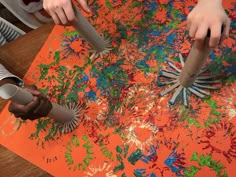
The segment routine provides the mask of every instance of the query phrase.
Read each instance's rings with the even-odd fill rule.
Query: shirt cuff
[[[0,80],[2,80],[6,78],[10,78],[14,79],[17,85],[21,87],[23,87],[24,83],[23,80],[9,72],[1,63],[0,66]]]

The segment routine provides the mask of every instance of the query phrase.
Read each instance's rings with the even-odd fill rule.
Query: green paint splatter
[[[201,169],[194,166],[190,166],[190,169],[185,169],[184,171],[184,175],[185,173],[186,177],[194,177],[196,173]]]
[[[194,152],[191,158],[191,161],[198,161],[198,153],[196,152]]]
[[[81,143],[77,136],[75,135],[74,135],[71,140],[72,141],[68,142],[65,154],[65,161],[67,164],[69,170],[73,170],[72,169],[74,170],[72,171],[79,170],[85,171],[87,167],[88,165],[89,167],[90,162],[93,158],[92,154],[94,154],[91,149],[93,148],[93,144],[91,144],[91,142],[87,136],[83,136],[82,139],[85,142],[82,145],[82,147],[86,149],[86,156],[80,163],[79,161],[76,165],[71,154],[72,152],[72,147],[79,148]]]
[[[168,23],[168,27],[171,27],[169,28],[174,29],[178,27],[179,24],[180,26],[181,22],[180,20],[175,20],[177,21],[172,21]]]
[[[216,118],[208,117],[206,121],[204,123],[205,127],[207,127],[207,128],[211,126],[213,124],[217,124],[220,120],[220,118]]]
[[[193,119],[189,117],[187,117],[186,120],[189,124],[190,127],[193,125],[197,127],[198,128],[203,128],[203,127],[199,122],[198,120]]]
[[[59,64],[60,58],[60,52],[58,51],[57,50],[54,54],[54,58],[57,64],[58,62]]]
[[[100,134],[99,137],[102,139],[98,142],[99,144],[100,150],[103,154],[104,156],[113,161],[114,161],[113,152],[109,151],[109,150],[105,144],[103,143],[103,139],[110,137],[108,136],[110,135],[104,136]]]
[[[50,119],[38,119],[36,125],[36,132],[31,134],[30,137],[30,139],[33,139],[39,137],[39,133],[42,131],[46,131],[47,127],[48,129],[49,124],[51,124],[51,123]]]
[[[79,34],[77,31],[70,31],[66,30],[63,34],[65,35],[63,36],[66,36],[70,37],[75,36]]]
[[[49,91],[49,87],[45,87],[47,88],[42,89],[44,88],[39,88],[40,92],[41,92],[45,95],[47,95],[48,91]]]
[[[196,152],[194,152],[191,158],[191,161],[194,161],[198,163],[199,167],[194,166],[190,166],[190,168],[186,168],[184,171],[184,174],[188,177],[194,177],[194,176],[201,168],[205,166],[205,167],[209,167],[211,169],[215,171],[217,177],[226,177],[227,175],[226,171],[223,169],[225,168],[221,163],[220,165],[220,161],[212,160],[212,156],[210,155],[198,155],[198,153]]]
[[[119,163],[119,164],[115,166],[113,170],[114,172],[121,171],[125,169],[124,160],[125,159],[126,159],[128,153],[129,147],[128,145],[124,145],[124,147],[117,146],[116,148],[116,152],[117,152],[116,158]],[[130,155],[127,159],[130,164],[135,165],[136,163],[143,155],[142,151],[139,149],[136,150],[130,154]],[[122,174],[126,175],[125,172]]]
[[[29,139],[34,140],[36,139],[37,140],[36,144],[42,146],[43,149],[44,147],[44,142],[47,141],[54,140],[60,136],[61,136],[62,132],[62,128],[57,126],[56,126],[55,122],[51,122],[53,121],[49,118],[47,119],[38,119],[36,125],[36,130],[35,132],[30,134]],[[40,132],[46,132],[46,134],[43,138],[42,140],[40,137]]]
[[[116,172],[124,169],[124,163],[122,161],[120,164],[114,167],[113,171]]]
[[[211,107],[211,114],[216,115],[214,116],[219,116],[222,114],[215,109],[219,108],[220,108],[220,107],[216,105],[216,101],[211,99],[212,98],[207,98],[209,99],[206,99],[207,104]]]
[[[205,127],[210,127],[210,125],[218,123],[220,120],[221,112],[217,111],[218,107],[219,108],[221,107],[217,105],[215,100],[212,100],[212,98],[209,98],[205,99],[206,103],[211,107],[210,115],[207,119],[204,124],[205,124]]]
[[[21,127],[22,125],[27,123],[27,120],[16,119],[15,122],[16,120],[16,124],[18,124],[17,128],[16,129],[17,132]]]
[[[113,9],[112,8],[112,6],[110,2],[108,1],[110,0],[105,0],[106,5],[109,10]]]
[[[182,119],[180,120],[185,121],[188,123],[189,127],[194,126],[196,126],[198,128],[203,128],[203,125],[200,124],[199,121],[195,118],[196,119],[189,117],[190,112],[189,109],[183,106],[180,108],[181,118]]]
[[[116,157],[117,161],[121,164],[115,166],[113,170],[114,172],[124,170],[125,166],[124,165],[123,159],[126,158],[126,157],[129,147],[128,145],[124,145],[124,146],[123,148],[119,146],[116,146],[116,150],[117,154]]]
[[[132,165],[136,165],[135,164],[143,155],[142,151],[139,149],[136,150],[136,151],[131,154],[128,158],[128,160]]]

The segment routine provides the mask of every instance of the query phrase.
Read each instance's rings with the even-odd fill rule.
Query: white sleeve
[[[18,77],[12,74],[1,64],[0,65],[0,80],[2,80],[6,78],[12,78],[16,81],[17,85],[22,86],[23,86],[23,82],[22,79],[21,79]]]

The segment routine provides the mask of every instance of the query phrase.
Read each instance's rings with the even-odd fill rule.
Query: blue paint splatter
[[[172,172],[176,173],[177,176],[184,176],[182,173],[184,169],[184,167],[180,165],[178,165],[174,164],[178,161],[176,149],[175,151],[174,149],[164,162],[171,170]]]
[[[90,100],[94,101],[97,100],[96,93],[94,91],[90,90],[91,91],[85,92],[84,97],[89,99]]]
[[[157,158],[157,152],[155,147],[154,146],[150,146],[150,150],[148,150],[148,155],[143,155],[141,159],[143,162],[147,164],[147,163],[155,161]]]
[[[175,33],[171,33],[168,37],[167,35],[166,42],[167,40],[167,45],[173,45],[174,41],[177,37]]]
[[[146,61],[145,60],[141,60],[137,62],[136,63],[136,67],[140,69],[145,71],[151,67],[146,63]]]
[[[161,32],[157,30],[155,30],[151,32],[151,35],[156,36],[160,36],[161,34]]]
[[[211,52],[209,56],[210,59],[214,60],[216,58],[216,54],[213,52]]]
[[[146,173],[147,173],[146,169],[142,168],[138,168],[140,169],[135,169],[134,172],[135,177],[155,177],[157,176],[153,173],[151,173],[147,175]]]
[[[79,87],[82,85],[86,84],[88,82],[89,78],[86,74],[81,75],[83,76],[79,76],[79,77],[75,82],[78,88]]]
[[[145,1],[145,4],[144,2],[145,7],[149,8],[150,11],[153,11],[157,9],[158,7],[158,6],[157,2],[151,2]]]

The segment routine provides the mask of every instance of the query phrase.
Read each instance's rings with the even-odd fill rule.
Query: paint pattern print
[[[224,1],[224,6],[232,21],[231,25],[230,36],[219,49],[212,51],[207,62],[210,66],[210,73],[217,74],[222,81],[218,90],[211,91],[211,96],[202,100],[192,95],[188,98],[189,104],[186,108],[180,101],[174,106],[168,104],[171,94],[163,97],[158,95],[166,88],[158,86],[158,78],[160,69],[167,67],[167,61],[173,62],[177,67],[181,68],[179,61],[179,52],[186,58],[191,47],[192,42],[189,37],[186,28],[186,17],[195,4],[195,0],[162,0],[154,1],[150,0],[100,1],[89,0],[89,4],[93,11],[92,15],[84,14],[100,34],[108,35],[112,41],[112,51],[106,56],[102,58],[93,58],[88,43],[71,27],[55,26],[53,30],[25,76],[24,81],[29,84],[34,84],[54,102],[62,104],[74,102],[80,105],[79,127],[70,134],[62,134],[53,121],[47,117],[34,121],[21,121],[9,113],[6,106],[0,117],[0,143],[53,175],[59,177],[90,177],[94,176],[105,177],[170,177],[174,176],[199,177],[205,176],[212,177],[234,177],[236,173],[236,57],[236,3],[232,0]]]

